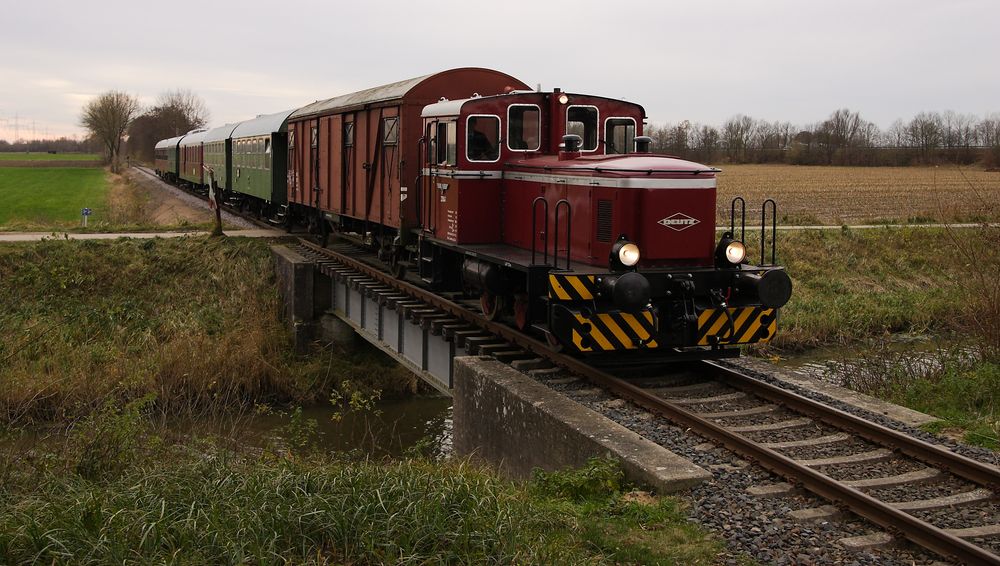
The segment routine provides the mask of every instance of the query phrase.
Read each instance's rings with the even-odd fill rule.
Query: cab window
[[[437,123],[436,143],[437,147],[437,157],[436,162],[440,165],[455,165],[457,162],[457,123],[454,121],[447,121]]]
[[[607,154],[624,154],[634,152],[635,124],[635,120],[631,118],[610,118],[606,121],[604,142]]]
[[[567,114],[566,133],[578,135],[582,138],[583,142],[581,149],[583,151],[593,151],[597,149],[598,141],[598,109],[593,106],[570,106],[567,110]]]
[[[466,156],[469,161],[492,162],[499,160],[500,146],[500,119],[496,116],[478,116],[468,116],[466,128],[467,135],[466,142]]]
[[[540,147],[540,111],[537,105],[511,105],[508,109],[508,119],[507,144],[509,149],[519,151],[537,151]]]

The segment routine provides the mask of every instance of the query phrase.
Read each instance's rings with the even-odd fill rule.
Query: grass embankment
[[[577,473],[546,474],[525,486],[463,463],[434,463],[419,459],[390,462],[354,461],[309,451],[315,426],[301,421],[279,433],[283,440],[263,450],[227,449],[209,440],[167,440],[178,433],[154,431],[148,423],[160,413],[200,416],[215,411],[231,411],[268,401],[319,402],[351,393],[350,386],[335,394],[331,384],[346,381],[383,389],[394,382],[410,388],[412,376],[369,355],[338,352],[303,360],[290,355],[290,338],[278,318],[270,255],[266,244],[256,240],[191,238],[178,240],[56,241],[0,247],[0,326],[5,330],[0,347],[0,507],[0,563],[566,563],[712,563],[723,545],[687,522],[683,509],[674,500],[631,499],[623,494],[620,468],[600,461]],[[67,431],[45,439],[18,430],[40,421],[72,422]]]
[[[730,202],[734,196],[743,196],[747,202],[749,223],[759,222],[760,206],[766,198],[777,200],[779,218],[783,224],[827,225],[885,223],[920,223],[997,220],[996,216],[985,213],[983,207],[1000,207],[1000,174],[972,167],[964,168],[953,166],[929,167],[851,167],[772,165],[722,165],[718,183],[718,224],[728,226],[730,218]]]
[[[107,211],[107,194],[109,186],[104,169],[96,168],[0,168],[0,227],[7,229],[11,227],[36,227],[40,228],[79,225],[83,208],[88,207],[99,217]]]
[[[343,380],[369,383],[371,387],[388,390],[412,387],[413,377],[384,358],[365,351],[301,359],[292,355],[289,334],[279,318],[272,263],[267,242],[241,239],[184,238],[167,240],[70,241],[54,240],[31,244],[9,244],[0,248],[0,329],[0,423],[67,420],[86,415],[109,398],[124,403],[153,393],[157,408],[170,415],[239,410],[260,401],[308,403],[324,401]]]
[[[793,293],[790,303],[782,310],[778,334],[773,344],[778,350],[796,351],[818,346],[859,342],[889,333],[957,330],[961,327],[969,304],[969,298],[960,281],[967,276],[968,266],[964,258],[956,252],[955,244],[981,245],[983,234],[977,229],[948,230],[933,228],[907,229],[831,230],[790,231],[778,233],[778,263],[785,265],[793,281]]]
[[[19,453],[0,467],[0,563],[143,563],[256,564],[315,563],[591,564],[614,563],[709,564],[722,549],[722,543],[687,523],[683,510],[674,500],[635,500],[622,494],[620,468],[606,462],[594,462],[584,471],[547,475],[526,486],[503,480],[494,473],[459,462],[434,463],[418,459],[394,462],[350,461],[318,456],[239,455],[209,444],[161,446],[140,437],[124,443],[121,434],[101,440],[92,429],[111,429],[110,424],[87,423],[71,437],[64,451],[42,455]],[[112,417],[116,430],[137,431],[130,418]],[[126,462],[123,466],[101,467],[101,462]]]
[[[947,428],[968,443],[1000,449],[1000,371],[997,342],[1000,331],[1000,252],[992,243],[998,236],[996,227],[977,229],[896,229],[787,232],[779,235],[779,253],[794,282],[793,298],[782,312],[779,333],[772,347],[780,352],[833,344],[861,344],[864,348],[857,361],[843,368],[847,386],[943,419],[931,429]],[[900,352],[879,343],[879,339],[896,332],[932,334],[951,333],[958,344],[932,354]]]

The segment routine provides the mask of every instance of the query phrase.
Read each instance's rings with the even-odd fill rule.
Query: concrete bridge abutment
[[[513,478],[527,478],[536,467],[548,471],[583,466],[590,457],[607,456],[620,460],[629,479],[665,493],[685,489],[711,477],[704,469],[552,390],[523,373],[488,356],[467,356],[465,348],[457,347],[455,337],[434,331],[432,326],[404,315],[405,307],[374,299],[352,275],[342,276],[323,268],[287,246],[272,246],[284,319],[294,331],[296,351],[304,352],[315,339],[347,345],[359,337],[378,347],[431,385],[454,399],[453,437],[456,454],[493,465]],[[469,339],[466,346],[475,350],[476,340]]]

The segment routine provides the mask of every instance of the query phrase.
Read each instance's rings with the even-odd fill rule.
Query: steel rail
[[[878,525],[946,558],[972,565],[1000,565],[1000,557],[930,524],[831,478],[771,449],[767,448],[633,384],[591,366],[580,359],[552,351],[548,345],[502,324],[490,321],[460,305],[423,288],[399,279],[371,265],[299,238],[301,245],[398,290],[413,298],[427,303],[544,358],[554,364],[580,376],[645,409],[716,442],[771,471],[838,505],[843,506]],[[705,361],[714,369],[731,375],[730,369]],[[823,406],[823,419],[831,408]],[[991,479],[997,479],[995,470]]]
[[[835,427],[853,432],[878,444],[898,450],[920,461],[945,469],[958,476],[995,491],[1000,490],[1000,468],[960,455],[938,445],[932,444],[788,390],[779,387],[710,361],[701,361],[720,376],[734,386],[796,411],[811,415]]]

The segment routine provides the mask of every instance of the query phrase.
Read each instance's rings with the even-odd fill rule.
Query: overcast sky
[[[189,88],[206,100],[213,124],[239,120],[386,83],[460,66],[483,66],[507,72],[530,85],[623,98],[643,104],[652,123],[690,121],[719,124],[735,113],[805,125],[822,120],[837,108],[848,107],[882,127],[925,110],[983,114],[1000,111],[1000,3],[996,0],[843,0],[823,3],[804,0],[595,1],[509,0],[498,2],[397,0],[357,2],[283,0],[230,3],[181,0],[166,2],[51,0],[3,1],[0,47],[0,138],[13,139],[16,114],[22,138],[36,136],[81,135],[78,119],[82,105],[104,90],[119,89],[138,95],[147,105],[168,88]]]

